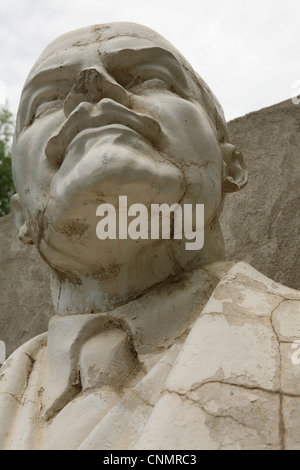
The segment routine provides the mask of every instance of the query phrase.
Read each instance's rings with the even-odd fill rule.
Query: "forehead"
[[[30,102],[43,92],[55,88],[58,93],[72,84],[75,78],[81,70],[95,66],[105,67],[108,71],[113,73],[118,70],[131,69],[139,64],[150,63],[153,70],[163,66],[176,78],[181,87],[185,88],[187,94],[196,95],[198,91],[192,76],[191,67],[174,47],[170,43],[157,33],[143,26],[129,23],[114,23],[110,25],[98,25],[73,31],[65,34],[53,41],[44,51],[34,65],[25,83],[22,93],[18,113],[17,124],[18,129],[22,127],[26,121]]]
[[[141,51],[146,50],[152,47],[157,47],[157,54],[159,55],[165,52],[173,55],[176,60],[187,67],[186,61],[174,47],[166,40],[161,36],[150,29],[139,25],[128,23],[116,23],[112,26],[106,25],[100,25],[76,30],[61,36],[52,42],[44,51],[34,65],[26,81],[25,85],[41,72],[41,71],[72,64],[79,69],[87,64],[96,64],[103,61],[114,53],[120,53],[127,50],[136,51]]]

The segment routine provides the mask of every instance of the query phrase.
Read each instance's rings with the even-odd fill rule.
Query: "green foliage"
[[[9,203],[11,197],[15,191],[12,178],[11,167],[11,148],[12,138],[14,130],[14,123],[12,113],[6,108],[0,108],[0,216],[2,216],[9,213],[10,209]]]

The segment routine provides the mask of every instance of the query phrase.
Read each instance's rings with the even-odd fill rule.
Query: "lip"
[[[112,125],[120,125],[130,129],[141,135],[151,141],[155,141],[160,133],[161,129],[159,123],[152,118],[146,115],[134,112],[122,105],[108,98],[103,98],[96,106],[86,102],[81,103],[70,115],[66,122],[62,126],[58,133],[51,137],[47,143],[45,150],[46,155],[49,160],[59,166],[63,160],[67,149],[71,142],[83,131],[90,129],[100,128]]]
[[[122,133],[130,133],[137,138],[141,135],[135,131],[131,128],[122,124],[114,123],[112,124],[108,124],[100,127],[92,128],[88,128],[81,131],[74,137],[68,146],[65,153],[65,159],[69,150],[70,152],[72,148],[77,145],[77,142],[82,138],[91,138],[95,137],[99,138],[104,135],[115,133],[119,134]],[[85,149],[87,150],[89,147],[86,146]]]

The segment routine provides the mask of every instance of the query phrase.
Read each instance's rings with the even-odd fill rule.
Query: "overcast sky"
[[[300,0],[0,0],[0,102],[3,101],[5,91],[10,109],[16,113],[23,84],[33,64],[46,45],[57,36],[67,31],[92,24],[116,21],[130,21],[144,24],[152,28],[164,36],[179,49],[208,84],[221,102],[228,120],[279,102],[295,96],[296,82],[300,82]]]

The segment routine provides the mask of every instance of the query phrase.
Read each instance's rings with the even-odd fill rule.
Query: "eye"
[[[61,90],[53,89],[46,89],[42,90],[32,99],[27,120],[27,126],[30,126],[34,121],[37,118],[43,117],[62,108],[64,100],[67,95],[69,91],[69,87],[65,87]]]
[[[130,69],[122,68],[110,70],[110,73],[119,84],[128,91],[134,94],[145,93],[149,93],[153,91],[161,91],[165,90],[178,95],[182,97],[183,92],[180,86],[178,86],[178,81],[175,73],[159,63],[152,63],[147,65],[143,64],[138,64],[134,67]]]
[[[136,93],[149,90],[149,91],[154,90],[169,90],[171,87],[166,81],[160,78],[145,78],[137,77],[125,86],[126,89],[132,93]]]

